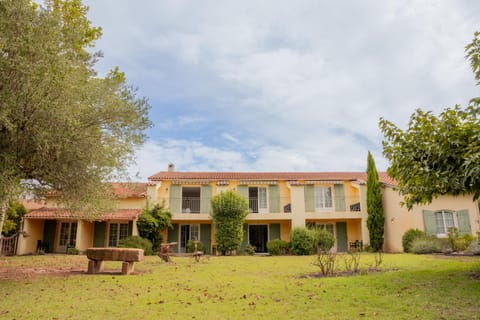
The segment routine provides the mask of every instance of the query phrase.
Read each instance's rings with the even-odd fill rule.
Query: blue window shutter
[[[435,235],[437,234],[437,230],[435,217],[435,213],[432,211],[427,210],[423,210],[423,211],[424,231],[429,235]]]
[[[470,221],[469,212],[466,208],[465,210],[460,210],[456,212],[457,216],[457,218],[459,233],[464,234],[471,234],[471,226]]]

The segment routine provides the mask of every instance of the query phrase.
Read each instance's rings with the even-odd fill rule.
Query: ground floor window
[[[436,211],[435,213],[435,217],[437,232],[438,235],[444,235],[448,234],[449,228],[457,228],[456,216],[455,216],[454,212],[450,211],[440,210],[442,211]]]
[[[109,229],[108,246],[111,247],[117,247],[119,243],[119,241],[124,239],[128,237],[129,236],[128,223],[110,223],[109,225]]]
[[[77,223],[78,222],[62,222],[60,228],[59,246],[64,246],[75,247],[76,243]]]

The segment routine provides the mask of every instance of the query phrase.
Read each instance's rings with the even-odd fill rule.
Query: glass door
[[[67,247],[75,247],[76,243],[77,226],[77,222],[61,222],[60,229],[60,233],[58,241],[57,252],[62,253],[67,253]]]

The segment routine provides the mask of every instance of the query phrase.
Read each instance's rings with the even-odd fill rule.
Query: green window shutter
[[[471,234],[471,228],[470,221],[469,212],[466,208],[465,210],[460,210],[456,212],[458,225],[459,233],[464,234]]]
[[[211,196],[212,192],[211,187],[210,185],[202,185],[200,191],[200,213],[210,213],[211,209]]]
[[[280,239],[280,224],[276,223],[278,224],[269,224],[269,241],[277,239]]]
[[[423,211],[424,231],[429,235],[435,235],[437,234],[437,230],[435,217],[435,213],[432,211],[427,210],[423,210]]]
[[[104,247],[105,245],[104,241],[105,237],[105,234],[106,222],[102,221],[103,222],[95,222],[94,227],[94,237],[93,246],[96,247]]]
[[[244,251],[248,243],[248,232],[249,228],[248,224],[243,224],[243,238],[241,246],[241,250]]]
[[[131,236],[132,236],[133,230],[133,221],[129,221],[128,224],[128,235]]]
[[[179,185],[171,185],[170,188],[169,209],[172,214],[179,213],[181,212],[181,186]]]
[[[335,211],[339,211],[344,212],[345,210],[345,202],[344,185],[342,184],[335,184],[334,186],[335,206]]]
[[[306,212],[313,212],[315,211],[314,198],[314,186],[312,185],[305,185],[304,188],[305,209]]]
[[[248,200],[249,196],[249,193],[248,186],[244,185],[239,185],[237,188],[239,194],[243,197]]]
[[[280,211],[280,193],[279,186],[277,185],[271,185],[270,184],[268,193],[269,195],[269,212],[272,213],[279,213]]]
[[[205,248],[205,252],[206,254],[210,254],[211,250],[210,251],[211,245],[211,225],[209,224],[201,224],[200,227],[200,241],[204,244]]]
[[[168,229],[168,234],[167,238],[169,243],[174,242],[178,242],[179,234],[179,225],[177,224],[173,224],[173,229]],[[172,252],[178,252],[178,244],[172,247]]]
[[[56,220],[46,220],[44,226],[43,241],[46,247],[46,252],[51,253],[54,251],[55,243],[55,239],[56,227],[57,223]],[[102,243],[102,248],[104,245],[102,241]]]
[[[347,227],[346,222],[337,222],[336,224],[337,252],[347,252]]]

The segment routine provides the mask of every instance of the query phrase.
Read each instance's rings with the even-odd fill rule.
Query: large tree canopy
[[[455,195],[472,194],[474,199],[479,199],[480,192],[480,98],[472,98],[468,107],[464,108],[457,106],[445,109],[439,116],[417,109],[410,119],[407,130],[402,130],[389,121],[380,118],[380,127],[385,139],[383,143],[384,154],[391,163],[387,173],[398,181],[400,193],[404,196],[404,202],[410,210],[414,204],[424,204],[429,203],[437,196],[447,194]],[[478,85],[480,85],[480,33],[476,32],[472,43],[466,46],[467,57],[470,61]]]
[[[0,0],[0,202],[4,208],[8,200],[17,196],[19,191],[27,187],[36,195],[46,190],[55,189],[61,201],[73,209],[97,208],[106,191],[105,181],[110,180],[120,173],[124,173],[127,165],[133,158],[134,148],[145,140],[143,131],[150,126],[147,100],[137,97],[134,89],[127,85],[124,74],[116,68],[104,77],[97,76],[93,66],[101,54],[92,52],[93,42],[101,36],[101,28],[92,27],[86,16],[87,8],[78,0],[46,0],[41,7],[31,0]],[[0,230],[3,213],[0,208]]]

